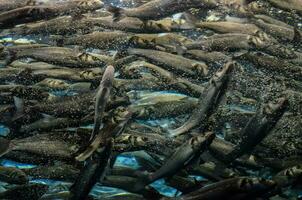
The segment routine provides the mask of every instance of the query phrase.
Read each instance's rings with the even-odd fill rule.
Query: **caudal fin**
[[[110,5],[107,7],[107,11],[111,12],[113,15],[113,21],[118,21],[122,18],[124,10],[125,9],[120,8]]]
[[[0,137],[0,157],[1,157],[10,151],[11,141],[6,139],[2,137]]]

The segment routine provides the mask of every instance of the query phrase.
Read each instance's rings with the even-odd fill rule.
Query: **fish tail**
[[[124,10],[124,9],[110,5],[110,6],[107,7],[107,11],[111,12],[113,15],[113,21],[118,21],[122,18]]]
[[[0,157],[1,157],[6,154],[11,150],[11,141],[6,139],[2,137],[0,137]]]

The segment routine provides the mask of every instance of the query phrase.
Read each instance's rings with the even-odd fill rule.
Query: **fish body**
[[[248,123],[242,131],[242,140],[234,149],[234,150],[227,155],[227,162],[230,162],[246,153],[250,153],[253,148],[262,141],[271,130],[276,124],[282,116],[287,108],[289,102],[284,98],[278,99],[276,104],[271,103],[267,105],[259,111],[256,114]]]
[[[231,22],[223,21],[219,21],[215,22],[200,22],[196,24],[196,27],[201,28],[205,28],[213,30],[220,33],[237,33],[253,35],[258,31],[260,30],[257,26],[253,24],[249,24],[245,23],[246,24],[240,23]]]
[[[231,73],[234,67],[235,63],[233,62],[227,62],[222,69],[214,74],[212,78],[203,92],[199,99],[197,107],[193,110],[192,114],[188,120],[188,121],[178,128],[171,130],[169,130],[170,136],[174,137],[189,131],[200,123],[204,122],[209,113],[213,108],[212,107],[216,105],[215,101],[219,100],[219,96],[223,95],[225,89]]]
[[[111,89],[113,84],[114,76],[114,67],[112,66],[108,66],[105,71],[102,78],[99,88],[97,91],[96,96],[95,107],[94,126],[91,137],[91,141],[96,135],[98,135],[104,113],[106,106],[107,102],[108,102]]]
[[[277,185],[272,181],[259,178],[253,178],[239,177],[235,178],[223,180],[204,187],[200,189],[184,195],[174,198],[177,200],[216,200],[222,199],[231,200],[237,200],[252,199],[261,196],[266,193],[274,189],[274,187]]]
[[[25,199],[37,200],[48,191],[48,186],[43,184],[26,184],[24,185],[16,186],[5,191],[0,193],[0,198],[8,200]]]
[[[147,184],[154,182],[154,181],[164,177],[168,177],[172,176],[176,173],[181,169],[187,165],[192,161],[202,154],[211,143],[215,137],[215,134],[211,133],[207,133],[205,137],[201,136],[192,137],[189,141],[180,146],[171,156],[171,157],[167,159],[167,162],[162,165],[162,167],[150,175],[149,174],[147,182],[143,183],[139,181],[137,183],[135,187],[138,191],[140,188],[144,188]]]
[[[113,13],[115,21],[116,20],[122,17],[120,16],[136,17],[144,20],[153,19],[159,19],[180,12],[182,12],[191,8],[205,7],[212,8],[216,6],[216,2],[215,1],[203,0],[201,1],[197,0],[186,0],[182,1],[174,0],[154,0],[135,8],[124,9],[113,7],[109,7],[108,10]]]
[[[300,0],[289,0],[285,1],[279,0],[269,0],[269,2],[273,5],[285,10],[295,10],[299,13],[302,14],[302,5]]]
[[[0,166],[0,180],[4,182],[6,182],[12,184],[26,184],[28,182],[28,178],[26,174],[19,169],[12,167],[6,167]]]
[[[106,62],[111,60],[109,57],[96,54],[89,53],[78,51],[72,50],[74,49],[59,47],[44,47],[42,48],[37,48],[24,50],[14,53],[12,53],[12,58],[13,60],[23,58],[31,58],[36,60],[50,63],[55,64],[59,64],[72,67],[82,66],[91,67],[98,67],[104,65]]]
[[[158,64],[162,66],[166,66],[166,69],[170,71],[177,70],[181,75],[185,75],[185,74],[193,76],[198,76],[196,75],[204,76],[208,74],[208,67],[205,63],[198,61],[188,59],[181,56],[167,53],[164,52],[145,49],[133,49],[131,48],[126,51],[131,55],[133,55],[142,56],[148,59],[151,63]]]
[[[71,14],[80,14],[84,12],[90,11],[102,8],[103,5],[101,1],[93,0],[86,1],[80,0],[76,0],[72,1],[68,1],[51,5],[47,5],[27,6],[22,7],[7,11],[0,14],[0,23],[3,26],[11,26],[12,24],[16,24],[24,22],[33,21],[44,19],[48,19],[62,15]]]

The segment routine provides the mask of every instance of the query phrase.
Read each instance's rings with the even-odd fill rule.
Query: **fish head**
[[[287,108],[289,104],[288,98],[282,97],[278,99],[277,98],[276,103],[270,103],[264,106],[264,110],[263,111],[271,118],[277,118],[281,117]]]
[[[112,65],[108,65],[110,66],[107,66],[103,75],[101,83],[100,83],[102,87],[107,88],[111,88],[113,83],[115,70],[113,66]]]
[[[233,70],[237,64],[237,63],[233,61],[230,61],[226,63],[220,71],[216,72],[216,74],[212,77],[213,78],[209,81],[213,84],[217,86],[218,84],[222,85],[228,78],[228,77]]]

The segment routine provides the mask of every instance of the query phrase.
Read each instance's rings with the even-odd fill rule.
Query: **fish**
[[[75,147],[77,146],[77,143],[74,147],[74,143],[71,141],[61,141],[62,138],[68,138],[68,135],[60,134],[58,134],[58,132],[56,137],[55,134],[43,134],[32,136],[22,139],[15,139],[5,143],[6,145],[8,142],[7,148],[1,153],[2,155],[7,154],[12,151],[16,151],[27,152],[34,155],[39,155],[43,156],[47,158],[55,158],[63,160],[68,160],[72,159],[72,154],[76,151]],[[3,143],[5,142],[1,141],[3,145]]]
[[[273,5],[285,10],[294,10],[298,12],[300,15],[302,12],[302,6],[300,1],[298,0],[290,0],[286,1],[278,0],[269,0],[269,2]]]
[[[48,19],[56,17],[62,15],[71,14],[75,15],[80,14],[84,12],[91,11],[102,8],[104,4],[100,1],[94,0],[82,1],[84,0],[76,0],[72,1],[67,1],[55,4],[49,5],[42,5],[26,6],[0,13],[0,23],[2,27],[10,27],[13,25],[18,24],[24,22],[28,22],[35,21],[43,19]]]
[[[295,165],[297,166],[293,166],[286,169],[282,170],[275,175],[273,176],[273,180],[277,183],[279,187],[286,187],[291,185],[294,186],[300,183],[301,181],[301,165]]]
[[[161,168],[156,171],[145,178],[140,179],[135,185],[134,188],[138,191],[142,189],[147,185],[159,179],[164,177],[168,177],[172,176],[180,170],[191,163],[194,159],[198,159],[199,156],[204,152],[214,139],[215,138],[215,134],[211,133],[207,133],[206,132],[205,137],[198,137],[198,136],[190,138],[189,141],[180,146],[167,160],[161,167]]]
[[[37,200],[48,191],[48,186],[44,184],[32,183],[34,184],[27,184],[16,186],[11,188],[6,191],[0,193],[0,197],[1,199],[14,200],[28,199]]]
[[[133,185],[137,182],[137,178],[127,176],[109,175],[110,176],[105,176],[102,182],[101,183],[109,187],[114,187],[126,190],[127,191],[140,194],[147,199],[157,199],[161,196],[158,191],[151,187],[146,187],[146,188],[139,191],[134,190]]]
[[[109,138],[114,138],[120,135],[123,131],[125,127],[125,126],[131,118],[132,114],[130,111],[129,113],[126,109],[125,113],[122,114],[126,116],[119,116],[117,120],[117,121],[109,123],[95,136],[89,145],[84,152],[80,153],[76,158],[76,160],[80,161],[84,161],[90,157],[93,153],[95,151],[101,146],[102,146],[105,141]]]
[[[80,67],[78,66],[93,67],[104,66],[107,62],[111,62],[111,58],[107,56],[79,51],[68,48],[60,47],[43,47],[39,48],[35,48],[23,50],[16,52],[11,51],[9,56],[7,62],[10,63],[14,60],[22,58],[31,58],[40,61],[47,62],[52,64],[56,64],[63,65],[71,67]]]
[[[231,57],[221,52],[217,51],[212,51],[210,52],[202,50],[189,50],[185,52],[185,56],[186,55],[193,58],[194,59],[203,61],[207,63],[208,64],[218,63],[219,64],[223,64],[230,60],[231,58]]]
[[[197,8],[201,7],[206,8],[213,8],[217,5],[215,1],[205,1],[187,0],[183,1],[171,0],[163,0],[165,1],[158,0],[154,0],[135,8],[124,9],[112,6],[108,6],[107,9],[108,11],[113,13],[113,20],[117,21],[124,16],[131,17],[136,17],[141,19],[144,20],[156,19],[160,19],[179,12],[182,12],[191,8]]]
[[[197,84],[193,83],[186,79],[181,77],[178,77],[174,74],[168,71],[150,63],[143,61],[135,61],[137,62],[133,62],[123,69],[123,73],[128,74],[134,74],[134,71],[141,71],[145,69],[149,69],[150,70],[152,75],[157,76],[162,82],[166,84],[166,88],[171,88],[183,94],[189,95],[193,97],[199,97],[204,89],[205,88]]]
[[[79,200],[86,199],[90,191],[97,181],[104,178],[103,177],[111,154],[112,144],[112,140],[110,137],[105,143],[103,147],[102,147],[98,150],[94,152],[91,159],[87,161],[85,165],[80,172],[80,174],[70,188],[70,196],[69,200]]]
[[[14,1],[6,0],[1,0],[0,3],[1,7],[0,5],[0,12],[2,12],[15,9],[20,7],[32,5],[34,5],[37,3],[33,0],[25,0],[27,1],[19,0],[12,0]]]
[[[193,109],[197,107],[198,102],[196,99],[192,99],[186,98],[186,99],[174,101],[160,102],[156,104],[137,105],[133,105],[129,106],[129,110],[133,113],[133,117],[136,119],[152,119],[170,117],[177,116],[179,115],[188,113]]]
[[[98,135],[100,127],[102,123],[102,120],[104,113],[106,105],[109,99],[111,89],[113,84],[114,76],[114,67],[110,65],[108,66],[107,66],[102,78],[99,88],[96,93],[95,109],[94,124],[93,130],[91,136],[91,140],[90,138],[91,142],[97,134]]]
[[[210,200],[216,200],[221,199],[232,200],[254,199],[261,196],[274,189],[277,184],[273,181],[260,178],[255,178],[239,177],[237,178],[233,178],[220,181],[209,185],[187,194],[181,195],[173,199],[178,200],[178,199],[187,200],[195,200],[199,199]],[[162,200],[169,199],[167,198],[162,198]]]
[[[24,184],[28,183],[28,178],[26,174],[21,170],[17,168],[11,167],[6,167],[0,166],[0,179],[2,182],[6,182],[12,184]]]
[[[244,34],[253,35],[259,31],[260,30],[257,26],[253,24],[244,23],[239,23],[223,21],[218,21],[214,22],[198,22],[194,25],[198,28],[204,28],[214,30],[215,32],[222,33],[239,33]]]
[[[71,165],[60,163],[60,165],[43,166],[39,166],[32,168],[26,168],[21,170],[21,172],[36,179],[50,179],[68,181],[74,181],[75,179],[79,174],[80,170]]]
[[[198,125],[204,127],[205,125],[205,121],[209,113],[217,103],[217,102],[223,94],[228,82],[230,75],[233,70],[235,66],[235,62],[230,61],[223,66],[222,70],[219,71],[214,74],[199,99],[197,107],[194,109],[189,119],[181,126],[175,129],[169,130],[169,136],[171,137],[175,137],[182,134],[187,132]],[[199,125],[201,123],[204,125]]]
[[[191,76],[206,76],[208,73],[208,67],[205,63],[198,61],[188,59],[181,56],[168,53],[165,52],[146,49],[141,49],[129,48],[127,51],[129,55],[134,55],[141,56],[148,59],[150,62],[162,66],[169,71],[174,71],[175,73],[178,72],[177,74]]]
[[[227,51],[242,50],[246,50],[253,49],[253,45],[252,47],[251,42],[253,36],[246,34],[232,33],[228,33],[230,34],[225,34],[215,35],[208,37],[199,41],[195,41],[190,44],[185,45],[185,46],[188,50],[197,49],[211,51]]]
[[[276,124],[282,116],[286,110],[288,105],[288,100],[285,98],[276,99],[277,103],[270,103],[266,105],[258,111],[255,115],[248,123],[242,131],[241,135],[243,139],[226,157],[226,162],[231,162],[244,154],[251,152],[255,146],[261,142]]]
[[[301,37],[297,39],[297,35],[301,36],[301,32],[299,30],[295,31],[295,29],[273,24],[271,24],[267,23],[260,19],[256,20],[253,20],[253,24],[254,23],[260,28],[267,33],[281,40],[282,41],[289,41],[293,43],[298,42],[302,43],[301,42]]]
[[[262,69],[264,69],[277,74],[299,81],[301,80],[301,67],[297,66],[296,65],[291,63],[284,60],[278,59],[277,57],[269,56],[259,52],[254,52],[248,53],[250,52],[239,55],[238,54],[238,59],[244,59],[249,61],[253,63],[255,67]]]

